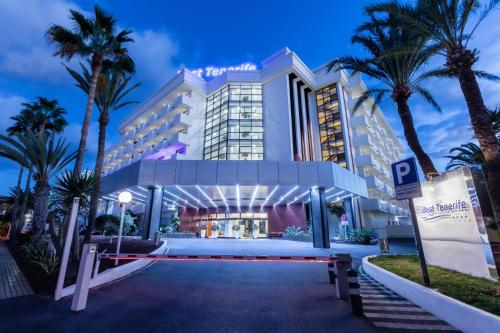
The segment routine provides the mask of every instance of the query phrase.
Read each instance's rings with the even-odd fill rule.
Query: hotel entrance
[[[209,214],[201,218],[197,224],[201,230],[206,230],[205,237],[212,238],[226,238],[247,239],[268,238],[268,213],[222,213],[220,214]]]

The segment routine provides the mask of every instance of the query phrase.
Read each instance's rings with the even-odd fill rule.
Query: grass
[[[474,277],[465,274],[435,266],[428,266],[429,274],[432,288],[443,294],[473,306],[494,314],[500,317],[500,283],[492,281],[487,279]],[[392,256],[381,256],[370,258],[369,261],[374,264],[404,278],[423,285],[423,281],[418,257],[407,255],[396,255]]]

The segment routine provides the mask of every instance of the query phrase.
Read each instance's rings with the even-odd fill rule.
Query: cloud
[[[129,51],[137,66],[137,74],[140,79],[148,81],[154,84],[164,84],[175,71],[176,67],[173,62],[173,58],[178,54],[178,47],[169,34],[150,30],[134,32],[133,37],[135,42],[130,44]]]
[[[65,127],[63,135],[67,142],[71,144],[76,148],[78,148],[81,134],[82,124],[80,123],[70,123]],[[88,133],[86,145],[87,154],[94,155],[96,154],[98,146],[98,122],[91,122]]]
[[[0,72],[34,80],[45,80],[56,81],[67,76],[60,60],[52,55],[54,51],[48,44],[44,37],[45,32],[51,24],[55,23],[65,25],[69,25],[68,17],[70,8],[81,10],[79,6],[72,2],[60,0],[45,1],[41,0],[29,0],[25,1],[9,0],[1,0],[0,5],[0,11],[2,15],[0,22]]]
[[[21,104],[27,101],[23,97],[14,95],[10,96],[6,96],[0,95],[0,117],[2,120],[0,123],[0,133],[4,134],[7,128],[12,125],[13,121],[9,119],[18,113],[21,107]]]

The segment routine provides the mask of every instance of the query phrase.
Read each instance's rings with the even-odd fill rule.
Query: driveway
[[[378,332],[376,328],[366,320],[352,316],[349,302],[336,299],[333,285],[329,285],[326,264],[316,263],[172,262],[159,261],[144,270],[115,283],[91,291],[86,310],[79,313],[70,313],[71,298],[56,302],[36,296],[28,296],[0,301],[0,320],[2,333],[13,332],[177,332],[370,332]],[[331,250],[315,249],[309,244],[276,240],[243,241],[219,239],[215,240],[197,239],[190,240],[172,239],[169,243],[171,253],[222,254],[238,254],[244,252],[250,254],[326,254]],[[333,249],[350,250],[360,255],[368,251],[376,251],[377,247],[356,248],[342,245]]]

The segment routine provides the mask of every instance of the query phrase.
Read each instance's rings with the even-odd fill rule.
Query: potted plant
[[[239,239],[240,237],[240,225],[238,224],[234,225],[233,224],[232,231],[233,229],[233,234],[236,239]]]
[[[250,232],[251,230],[253,239],[257,239],[258,238],[259,230],[258,226],[256,224],[252,224],[250,227]]]
[[[212,234],[211,232],[211,237],[209,238],[218,238],[219,228],[219,227],[216,223],[212,224],[211,228]]]
[[[206,236],[206,229],[207,229],[206,225],[201,225],[200,228],[200,236],[201,238],[205,238]]]

